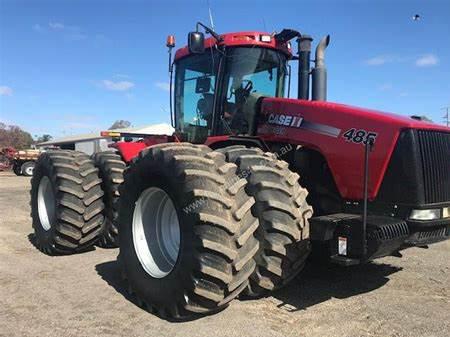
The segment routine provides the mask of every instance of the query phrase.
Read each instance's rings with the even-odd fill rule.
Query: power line
[[[449,111],[450,107],[449,106],[441,108],[441,110],[446,110],[446,114],[443,116],[444,122],[445,124],[446,122],[447,127],[450,127],[450,118]]]

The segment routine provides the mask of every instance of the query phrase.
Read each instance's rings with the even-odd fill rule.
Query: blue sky
[[[117,119],[127,119],[135,126],[168,121],[168,87],[166,37],[169,33],[176,36],[178,48],[185,44],[187,32],[194,29],[196,20],[208,22],[207,0],[195,1],[164,1],[66,0],[40,1],[0,0],[0,121],[21,126],[33,135],[47,133],[57,136],[82,133],[105,129]],[[325,34],[331,34],[331,43],[327,51],[329,100],[408,115],[417,114],[430,116],[435,122],[441,122],[444,111],[440,108],[450,105],[450,1],[250,1],[210,0],[216,31],[221,32],[248,30],[279,31],[283,28],[293,28],[313,36],[316,42]],[[412,21],[412,15],[421,14],[421,21]]]

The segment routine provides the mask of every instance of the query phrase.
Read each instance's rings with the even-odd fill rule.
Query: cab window
[[[227,56],[226,63],[226,96],[223,103],[224,108],[221,117],[220,132],[228,134],[246,134],[249,128],[249,124],[253,122],[254,116],[245,111],[244,107],[250,96],[262,95],[268,97],[284,97],[284,86],[287,72],[286,69],[286,57],[282,54],[274,50],[263,48],[258,48],[238,47],[230,50]]]
[[[216,78],[219,62],[219,58],[216,52],[207,51],[203,54],[190,56],[180,60],[176,64],[175,93],[175,103],[176,125],[177,129],[182,135],[184,140],[191,142],[198,143],[203,142],[210,133],[213,114],[214,95],[216,87]]]

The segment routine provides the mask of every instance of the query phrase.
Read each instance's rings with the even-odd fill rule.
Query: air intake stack
[[[298,75],[298,99],[309,100],[310,74],[310,65],[311,43],[314,40],[308,35],[302,35],[297,39],[298,47],[299,62]]]

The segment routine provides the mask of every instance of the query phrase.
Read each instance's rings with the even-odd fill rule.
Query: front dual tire
[[[206,146],[183,143],[157,145],[142,151],[125,173],[124,182],[120,190],[119,230],[120,260],[131,293],[135,295],[136,301],[150,311],[167,318],[182,319],[219,310],[224,307],[248,286],[248,279],[255,269],[254,254],[258,251],[259,245],[253,234],[258,226],[258,221],[250,211],[255,201],[245,193],[246,180],[236,175],[237,166],[226,162],[223,154],[214,152]]]
[[[237,165],[239,175],[247,178],[246,192],[255,199],[255,203],[252,207],[252,213],[259,221],[259,226],[255,234],[261,246],[254,257],[257,267],[250,277],[250,281],[245,294],[251,297],[259,297],[267,294],[286,285],[301,272],[310,253],[309,226],[309,219],[313,213],[312,207],[306,201],[308,191],[299,184],[299,175],[291,171],[287,162],[278,159],[274,153],[264,153],[260,148],[248,148],[244,146],[231,146],[217,150],[226,155],[226,160]]]

